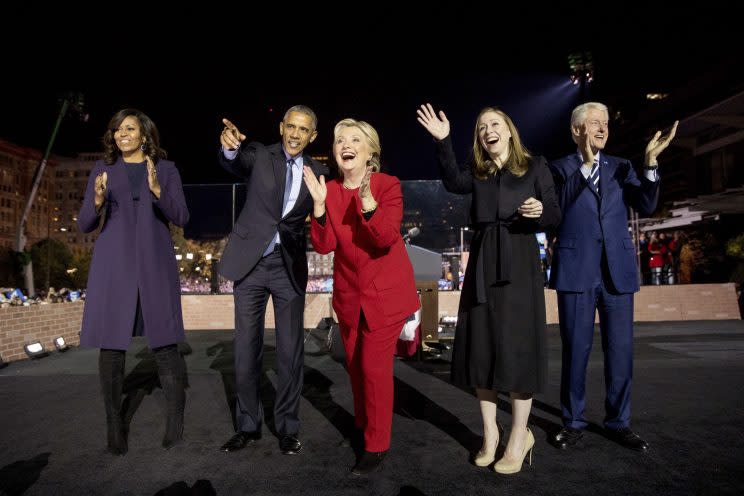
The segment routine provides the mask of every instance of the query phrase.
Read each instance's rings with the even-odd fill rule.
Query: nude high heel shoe
[[[508,461],[503,458],[498,461],[494,466],[495,472],[502,474],[511,474],[520,472],[526,455],[529,453],[528,463],[531,467],[532,461],[532,453],[535,443],[535,439],[530,429],[527,427],[527,436],[522,454],[519,458],[513,461]]]
[[[479,467],[487,467],[495,461],[495,457],[497,452],[503,430],[503,428],[497,421],[497,431],[498,437],[493,452],[487,450],[485,444],[485,440],[482,448],[478,452],[475,456],[473,460],[475,465]]]

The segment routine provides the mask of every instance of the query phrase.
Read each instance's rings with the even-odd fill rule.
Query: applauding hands
[[[313,199],[314,204],[313,213],[314,217],[318,218],[325,214],[325,202],[327,194],[327,188],[324,176],[320,176],[320,180],[318,180],[309,166],[303,166],[303,179]]]
[[[654,136],[647,145],[645,152],[645,165],[648,167],[654,167],[658,165],[657,158],[660,153],[667,148],[675,136],[679,121],[675,121],[668,135],[661,136],[661,131],[657,131]]]
[[[159,199],[161,194],[161,189],[157,177],[157,172],[153,161],[150,156],[146,156],[147,166],[147,174],[148,184],[149,188],[155,197]]]
[[[94,199],[96,210],[100,209],[104,202],[107,189],[107,171],[97,175],[95,179],[95,197]]]

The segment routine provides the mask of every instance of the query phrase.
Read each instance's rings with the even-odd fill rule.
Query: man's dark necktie
[[[283,217],[286,213],[285,211],[290,197],[292,187],[293,179],[293,167],[295,160],[290,158],[287,162],[287,166],[285,188],[283,201],[282,214]]]
[[[589,177],[587,178],[589,187],[599,196],[600,192],[599,191],[599,165],[598,160],[595,160],[592,167]]]

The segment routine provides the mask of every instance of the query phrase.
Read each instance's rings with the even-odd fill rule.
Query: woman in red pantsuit
[[[307,167],[304,172],[304,179],[314,200],[311,238],[315,250],[322,254],[334,251],[334,278],[333,307],[337,315],[345,348],[354,399],[355,425],[364,432],[364,452],[351,471],[357,475],[369,473],[379,467],[390,445],[393,403],[393,357],[397,341],[406,319],[420,307],[413,272],[400,231],[403,209],[403,201],[399,179],[380,172],[380,142],[375,128],[363,121],[344,119],[335,126],[333,150],[340,177],[326,183],[322,175],[319,182]]]

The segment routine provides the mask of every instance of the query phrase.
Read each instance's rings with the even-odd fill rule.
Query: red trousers
[[[350,376],[354,401],[355,425],[364,430],[365,450],[371,452],[388,451],[390,444],[394,396],[393,373],[393,360],[397,342],[405,321],[382,328],[371,330],[362,314],[357,328],[352,328],[339,322],[343,342],[346,351],[347,369]]]

